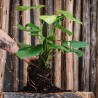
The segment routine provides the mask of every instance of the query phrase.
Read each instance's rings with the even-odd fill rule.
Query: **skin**
[[[17,52],[19,49],[19,47],[15,41],[2,30],[0,28],[0,48],[1,48],[8,52],[13,54]],[[22,59],[29,64],[30,64],[33,59],[33,61],[39,58],[35,56],[34,57]]]

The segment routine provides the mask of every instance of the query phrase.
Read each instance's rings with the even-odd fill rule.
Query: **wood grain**
[[[98,45],[96,45],[96,90],[95,94],[96,98],[98,97]],[[96,19],[97,17],[97,25],[95,26],[97,26],[96,30],[97,28],[96,39],[96,43],[98,43],[98,0],[97,1],[97,10],[96,11],[97,15]]]
[[[2,98],[14,98],[12,97],[17,98],[83,98],[79,95],[74,93],[65,93],[67,92],[59,93],[49,93],[45,94],[39,93],[32,93],[34,94],[30,93],[23,93],[9,92],[5,92],[2,94]],[[89,97],[82,97],[85,98],[91,98]],[[93,98],[93,97],[92,96],[92,98]]]
[[[88,0],[84,0],[83,3],[83,9],[82,7],[83,11],[83,16],[82,17],[83,21],[82,34],[83,41],[87,42],[88,46],[84,49],[83,48],[84,55],[83,53],[82,67],[79,68],[81,68],[80,71],[81,69],[80,78],[81,76],[80,89],[83,91],[89,91],[89,75],[90,61],[90,1]]]
[[[66,56],[66,89],[69,90],[73,90],[73,54],[71,53],[66,53],[65,58]],[[65,0],[65,10],[71,12],[69,13],[73,14],[73,1],[75,0]],[[72,32],[73,32],[73,22],[70,21],[66,19],[65,22],[65,27]],[[72,36],[70,36],[70,37],[66,35],[65,39],[69,41],[72,40]]]
[[[9,34],[13,40],[14,39],[17,43],[19,39],[18,40],[19,36],[19,31],[18,33],[17,25],[19,21],[19,13],[20,12],[16,11],[16,8],[19,4],[20,0],[15,1],[17,0],[13,0],[11,1],[10,10],[10,14],[11,12],[10,19],[10,30]],[[11,85],[10,83],[11,86],[11,90],[14,91],[18,91],[19,81],[19,77],[18,79],[19,73],[18,75],[19,71],[18,69],[19,67],[19,61],[18,57],[14,56],[16,55],[11,54],[10,56],[10,60],[11,72],[11,83],[10,81]]]
[[[55,93],[49,93],[45,94],[39,93],[35,93],[31,94],[33,93],[29,93],[15,92],[3,92],[1,98],[14,98],[12,97],[17,98],[36,98],[34,97],[39,98],[47,98],[45,97],[50,98],[95,98],[94,94],[91,92],[78,92],[72,93],[74,92],[69,92]]]
[[[77,55],[75,53],[74,56],[74,91],[78,91],[79,89],[79,59]],[[74,3],[74,17],[80,20],[81,20],[81,3],[82,5],[81,0],[75,0]],[[75,23],[74,22],[73,31],[73,40],[79,41],[80,39],[81,29],[79,28],[81,28],[79,24]]]
[[[8,29],[9,19],[9,10],[10,0],[1,0],[0,3],[0,29],[1,29],[8,33]],[[2,91],[3,90],[4,76],[5,69],[6,57],[6,52],[4,50],[0,50],[0,68],[1,66],[0,71],[0,95]]]
[[[45,11],[44,14],[46,14],[46,15],[52,15],[54,13],[54,10],[53,7],[54,5],[53,5],[53,0],[45,0],[45,5],[46,7],[45,7]],[[44,29],[44,34],[45,36],[50,36],[52,34],[52,31],[51,30],[52,30],[52,27],[53,25],[51,24],[51,25],[47,25],[46,23],[44,28],[46,28],[46,29]],[[54,66],[56,66],[54,65],[54,56],[51,61],[50,68],[51,68],[51,74],[53,74],[53,76],[51,76],[51,83],[54,83]],[[53,53],[51,55],[53,55]],[[50,32],[51,31],[51,32]]]
[[[49,15],[53,14],[53,0],[45,0],[46,8],[45,6],[46,12],[46,14]]]
[[[39,28],[40,24],[39,18],[40,14],[40,10],[38,9],[33,9],[33,14],[34,20],[34,24],[38,26]],[[33,2],[33,6],[39,6],[39,0],[32,0]],[[39,44],[39,42],[38,37],[35,37],[35,45]]]
[[[56,54],[54,60],[54,66],[55,64],[54,69],[54,83],[57,87],[61,88],[61,52],[57,50],[56,49],[55,54]],[[61,44],[59,40],[61,40],[61,30],[57,29],[56,28],[56,32],[55,30],[56,34],[55,43],[60,45]],[[61,0],[54,0],[54,12],[56,15],[56,10],[60,10],[61,8]]]
[[[81,98],[95,98],[94,94],[91,92],[76,92],[76,94],[80,94],[79,95],[83,97]]]
[[[90,9],[91,7],[90,14],[90,21],[91,25],[90,29],[91,31],[90,38],[91,36],[90,41],[90,57],[91,55],[90,60],[90,91],[94,92],[97,90],[95,90],[96,76],[96,55],[95,57],[96,53],[96,50],[95,52],[96,48],[96,31],[97,33],[96,25],[97,21],[96,23],[97,20],[96,15],[97,4],[97,0],[91,0],[91,2]]]
[[[22,14],[22,23],[24,27],[27,23],[30,23],[30,10],[25,10],[27,11],[23,11]],[[27,70],[28,64],[25,62],[23,62],[23,85],[26,86],[27,82]],[[23,33],[23,41],[25,44],[29,44],[30,46],[31,42],[31,35],[29,35],[29,33],[25,31]],[[22,5],[29,6],[30,6],[30,4],[31,0],[22,0]]]

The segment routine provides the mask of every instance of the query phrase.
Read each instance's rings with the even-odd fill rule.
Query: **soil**
[[[28,68],[28,77],[27,86],[22,89],[22,92],[26,92],[41,93],[49,93],[62,92],[66,92],[66,90],[63,90],[57,87],[51,83],[51,76],[52,76],[50,72],[51,72],[51,69],[49,68],[43,67],[45,66],[41,67],[38,67],[33,65],[29,65]],[[67,92],[69,92],[68,90]]]

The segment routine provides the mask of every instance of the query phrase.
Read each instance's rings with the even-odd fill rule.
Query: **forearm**
[[[19,48],[16,42],[9,36],[2,30],[0,28],[0,48],[1,48],[7,51],[7,52],[14,53],[18,51],[19,49]]]

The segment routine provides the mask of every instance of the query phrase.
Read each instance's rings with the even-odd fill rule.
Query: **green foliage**
[[[43,49],[43,45],[42,44],[38,45],[34,46],[36,47],[26,45],[21,43],[20,46],[20,48],[18,52],[16,52],[16,55],[20,57],[21,58],[26,58],[38,55],[42,50]]]
[[[87,43],[79,41],[70,41],[70,45],[74,48],[82,48],[87,46]]]
[[[52,15],[50,16],[46,15],[42,15],[38,18],[44,21],[48,24],[50,24],[54,23],[57,17],[56,15]]]
[[[17,28],[23,31],[27,31],[32,33],[30,34],[36,33],[40,31],[39,27],[38,27],[31,23],[28,23],[28,25],[27,23],[25,27],[19,24],[18,23]]]
[[[15,54],[21,58],[25,58],[39,55],[39,58],[37,63],[39,63],[36,65],[43,65],[48,67],[49,63],[50,59],[51,61],[52,56],[56,55],[55,54],[51,56],[51,52],[52,54],[54,50],[58,50],[62,52],[71,52],[76,53],[80,58],[83,54],[84,53],[80,50],[77,49],[85,47],[87,46],[87,43],[86,42],[78,41],[73,41],[61,40],[60,39],[61,45],[59,44],[55,44],[55,35],[56,31],[55,29],[57,28],[61,30],[63,32],[70,36],[72,35],[72,31],[71,33],[67,28],[63,27],[60,23],[62,20],[62,19],[66,18],[77,23],[82,24],[82,22],[81,22],[77,19],[72,16],[69,12],[61,10],[57,10],[58,15],[42,15],[39,17],[40,21],[40,27],[37,26],[31,23],[29,23],[24,26],[23,26],[20,24],[17,25],[17,28],[21,29],[20,30],[29,32],[31,36],[37,36],[39,40],[39,45],[33,46],[27,45],[22,43],[18,44],[20,45],[20,47],[19,51]],[[34,7],[22,6],[18,6],[17,9],[19,11],[28,10],[26,9],[41,8],[45,6],[42,5],[40,6]],[[44,30],[48,32],[47,33],[45,36],[44,34]],[[44,25],[48,26],[46,27],[48,28],[44,28]],[[47,27],[51,26],[51,29]]]
[[[47,37],[47,40],[54,41],[55,39],[55,35],[50,35],[52,36]]]
[[[22,11],[30,9],[39,8],[39,9],[45,7],[44,5],[41,5],[36,7],[32,6],[18,6],[17,9],[18,11]]]
[[[57,22],[56,20],[55,25],[55,26],[61,30],[62,32],[66,33],[70,36],[73,34],[68,30],[60,25],[58,20]]]
[[[82,24],[82,22],[81,22],[77,19],[72,16],[69,12],[60,10],[57,10],[57,12],[61,14],[71,21],[73,21],[79,24]]]

